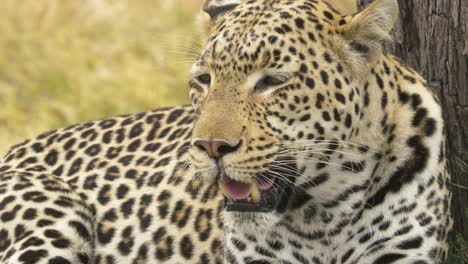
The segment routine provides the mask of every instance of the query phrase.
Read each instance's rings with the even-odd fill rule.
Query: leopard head
[[[352,183],[342,171],[344,160],[352,165],[359,164],[346,154],[364,150],[352,145],[353,139],[362,127],[359,123],[366,102],[362,84],[369,70],[368,64],[379,55],[382,44],[387,38],[396,18],[397,5],[395,0],[378,0],[364,10],[354,15],[343,15],[332,3],[310,0],[291,1],[283,0],[256,0],[252,1],[231,1],[223,8],[215,5],[205,4],[212,20],[212,32],[198,59],[192,67],[192,78],[190,82],[190,95],[197,114],[192,134],[191,163],[195,173],[211,184],[217,184],[226,198],[225,219],[227,223],[247,226],[252,229],[261,226],[270,227],[290,213],[310,205],[326,203],[332,194],[349,188],[357,183],[364,184],[370,177],[370,169],[362,168]]]

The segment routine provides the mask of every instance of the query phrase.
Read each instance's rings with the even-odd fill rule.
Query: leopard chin
[[[280,214],[276,212],[261,213],[255,212],[244,212],[228,211],[224,211],[222,215],[223,217],[226,231],[229,232],[247,234],[255,234],[258,239],[258,235],[263,235],[267,236],[274,228],[279,222],[280,224],[282,218]]]

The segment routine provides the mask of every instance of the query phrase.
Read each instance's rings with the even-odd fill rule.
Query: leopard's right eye
[[[203,74],[198,76],[197,75],[196,79],[199,83],[204,85],[209,86],[211,82],[211,78],[210,74]]]

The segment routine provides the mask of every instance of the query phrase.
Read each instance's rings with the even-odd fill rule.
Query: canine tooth
[[[259,189],[257,185],[256,184],[252,184],[251,191],[251,196],[252,202],[257,203],[259,202],[261,198],[261,194]]]
[[[234,200],[227,190],[225,184],[223,182],[219,182],[219,186],[222,193],[231,201],[233,201]]]

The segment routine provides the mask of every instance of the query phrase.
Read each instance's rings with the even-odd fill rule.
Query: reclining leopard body
[[[396,6],[393,0],[380,0],[355,16],[343,16],[327,4],[317,1],[258,0],[245,2],[215,18],[213,32],[193,69],[193,78],[190,82],[191,106],[168,108],[84,123],[46,133],[11,148],[0,165],[0,263],[342,263],[442,263],[446,257],[447,232],[451,229],[449,180],[444,152],[443,125],[440,107],[421,77],[394,57],[380,53],[379,47],[389,29]],[[227,200],[245,209],[246,200],[237,201],[232,190],[223,189],[230,183],[258,186],[263,181],[272,181],[276,208],[262,212],[226,210]]]

